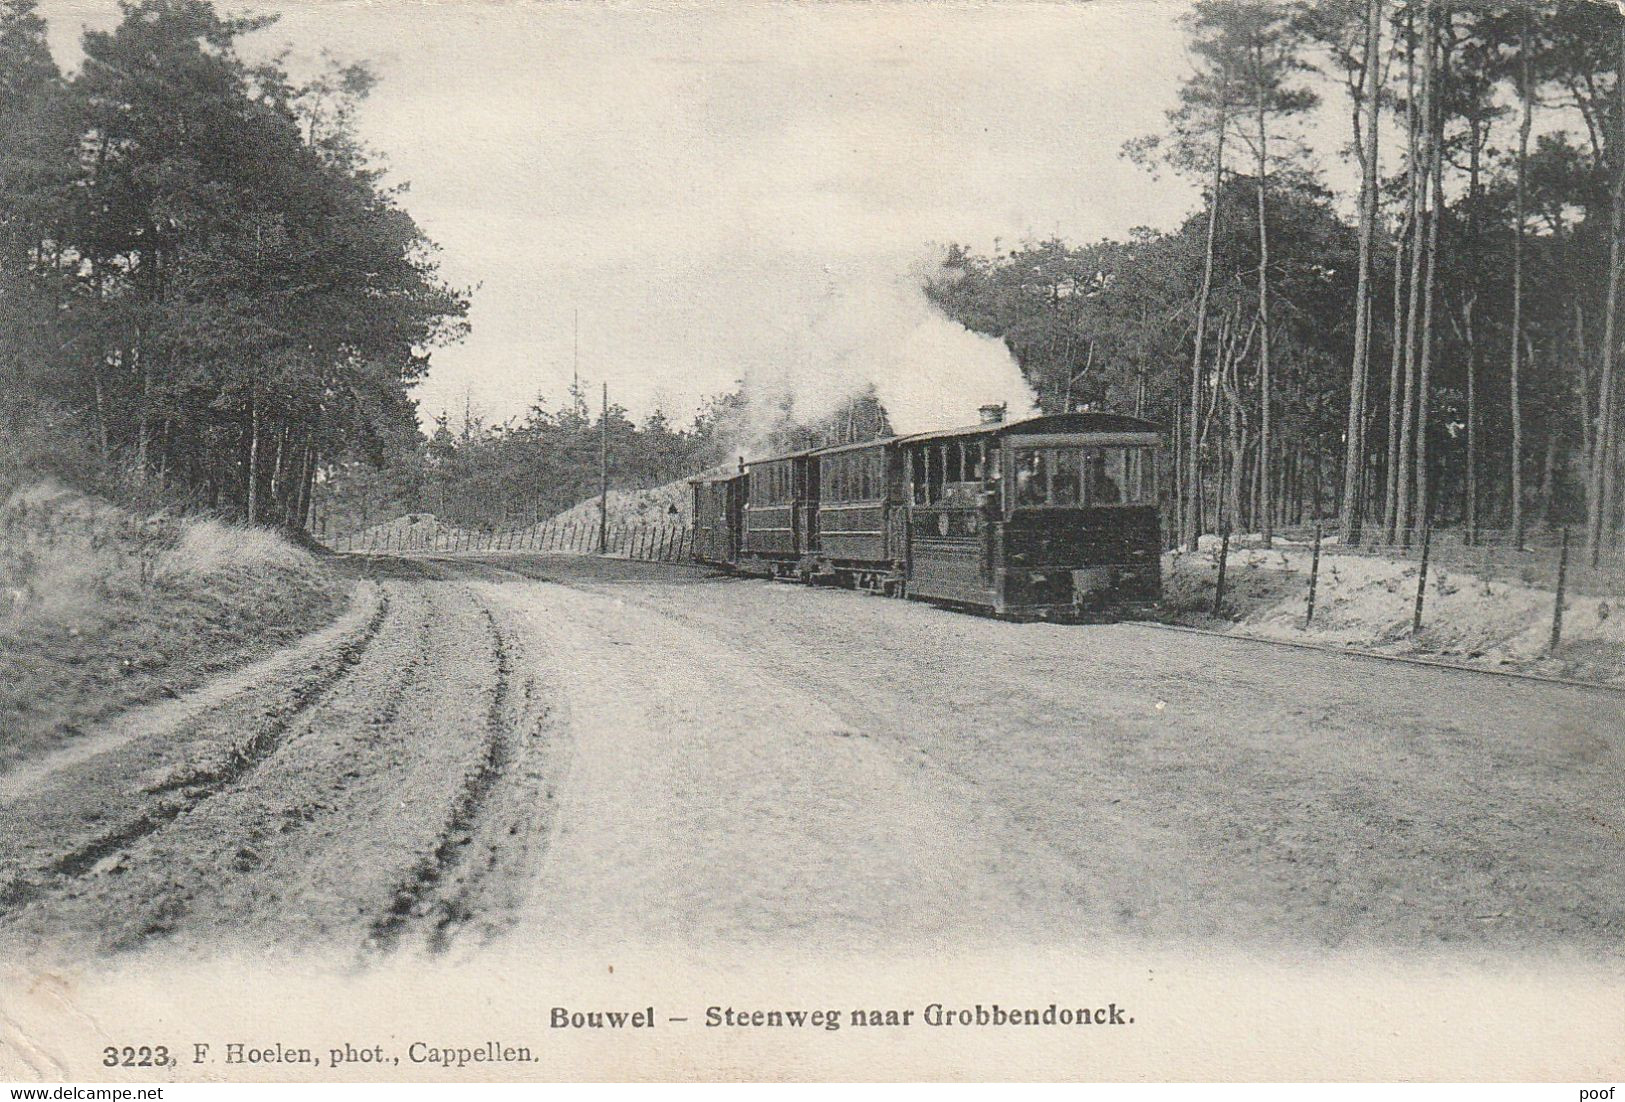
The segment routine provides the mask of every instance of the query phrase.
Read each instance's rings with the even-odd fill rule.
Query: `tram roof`
[[[731,481],[743,477],[746,473],[741,470],[727,470],[729,471],[708,474],[691,477],[687,481],[690,485],[699,484],[711,484]]]
[[[746,460],[747,466],[902,444],[980,436],[1003,435],[1015,436],[1028,435],[1162,433],[1162,426],[1154,422],[1126,415],[1100,412],[1078,413],[1036,416],[1017,421],[1002,421],[881,438],[849,444],[807,449]]]
[[[1017,421],[984,423],[952,429],[937,430],[894,438],[900,443],[907,444],[936,440],[988,435],[1048,435],[1102,433],[1161,433],[1161,425],[1143,419],[1119,414],[1092,412],[1037,416]]]

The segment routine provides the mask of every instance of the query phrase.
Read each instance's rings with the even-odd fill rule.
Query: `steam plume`
[[[787,335],[777,353],[762,356],[747,366],[744,380],[747,414],[739,436],[739,452],[756,455],[771,431],[788,420],[806,426],[837,413],[847,402],[873,390],[896,432],[903,434],[976,423],[978,407],[991,402],[1004,402],[1012,419],[1031,415],[1036,409],[1035,396],[1003,341],[971,331],[942,314],[923,293],[927,280],[953,278],[939,252],[926,261],[875,269],[826,269],[823,289],[811,306],[809,324]]]

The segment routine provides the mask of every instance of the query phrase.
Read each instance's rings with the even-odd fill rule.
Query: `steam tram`
[[[1071,617],[1086,610],[1153,601],[1160,597],[1160,528],[1155,457],[1161,438],[1156,424],[1104,412],[1041,416],[1006,424],[993,408],[977,426],[792,453],[744,463],[739,472],[694,481],[694,559],[741,574],[831,583],[1026,619]]]

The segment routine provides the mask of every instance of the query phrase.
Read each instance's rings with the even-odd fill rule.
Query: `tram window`
[[[1144,504],[1151,500],[1151,479],[1147,476],[1151,466],[1149,450],[1141,448],[1104,448],[1085,450],[1085,481],[1089,503],[1093,505]]]
[[[1122,499],[1122,450],[1114,448],[1104,449],[1087,449],[1085,457],[1087,472],[1087,489],[1089,503],[1093,505],[1111,505],[1120,503]]]
[[[876,496],[874,492],[874,465],[872,456],[865,455],[860,459],[861,496],[862,500],[871,500]]]
[[[1059,506],[1076,506],[1082,501],[1081,490],[1081,456],[1076,448],[1057,448],[1052,452],[1051,494],[1049,503]]]
[[[1047,491],[1047,468],[1045,452],[1039,449],[1021,449],[1016,454],[1015,474],[1016,482],[1016,503],[1020,506],[1041,506],[1046,503]]]
[[[1147,459],[1148,453],[1145,449],[1135,448],[1126,450],[1125,460],[1124,501],[1138,503],[1146,501],[1148,492],[1146,484]]]
[[[928,446],[927,485],[927,504],[934,504],[941,501],[944,478],[945,462],[944,445]]]

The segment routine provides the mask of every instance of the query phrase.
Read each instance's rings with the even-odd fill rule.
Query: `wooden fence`
[[[437,524],[431,527],[390,527],[337,536],[326,542],[333,550],[343,552],[400,554],[440,554],[506,552],[525,552],[571,554],[600,554],[639,561],[676,563],[687,561],[691,551],[691,534],[688,528],[674,525],[609,525],[602,542],[597,522],[561,524],[546,522],[523,527],[493,528],[450,527]]]
[[[1592,554],[1580,530],[1572,530],[1566,538],[1562,528],[1531,527],[1519,541],[1511,530],[1482,528],[1470,534],[1460,528],[1437,528],[1425,533],[1419,529],[1405,534],[1397,541],[1386,541],[1368,532],[1358,544],[1343,546],[1328,538],[1323,551],[1330,556],[1355,554],[1420,563],[1425,545],[1430,563],[1489,579],[1536,588],[1553,589],[1561,572],[1568,592],[1608,597],[1625,595],[1625,546],[1607,541]],[[1282,533],[1302,544],[1313,541],[1312,526]],[[1233,546],[1248,545],[1238,540]]]

